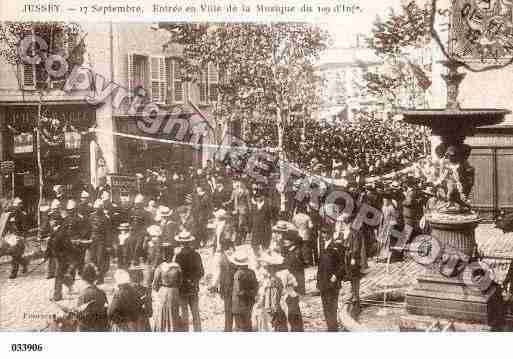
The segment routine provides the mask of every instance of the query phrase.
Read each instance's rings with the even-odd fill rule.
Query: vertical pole
[[[38,176],[39,190],[39,194],[37,210],[37,238],[40,244],[41,242],[41,211],[40,209],[42,204],[43,198],[43,173],[41,155],[41,101],[42,103],[41,97],[41,93],[38,104],[38,109],[36,129],[36,136],[37,156]]]
[[[15,183],[14,172],[14,168],[13,171],[11,173],[11,199],[14,199],[15,193]]]

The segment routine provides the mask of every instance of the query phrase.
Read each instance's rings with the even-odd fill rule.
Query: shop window
[[[34,145],[33,144],[33,135],[34,134],[25,132],[20,134],[16,135],[13,136],[13,153],[16,154],[32,153]]]
[[[64,137],[65,149],[70,150],[76,150],[80,149],[81,141],[81,136],[79,132],[77,131],[65,131],[64,133]]]

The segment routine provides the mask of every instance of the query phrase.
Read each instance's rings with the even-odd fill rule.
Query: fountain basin
[[[495,125],[501,123],[506,115],[512,112],[506,109],[459,109],[455,110],[451,109],[422,109],[418,110],[408,109],[402,112],[403,119],[406,123],[430,127],[435,135],[444,134],[456,134],[460,135],[471,134],[473,129],[478,127]]]

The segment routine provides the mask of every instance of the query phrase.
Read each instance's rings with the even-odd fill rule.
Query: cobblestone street
[[[9,271],[9,265],[0,265],[0,329],[4,331],[37,331],[45,329],[52,315],[60,313],[60,309],[49,301],[53,286],[53,280],[45,279],[46,263],[38,266],[42,259],[34,259],[29,268],[30,273],[13,280],[8,279]],[[423,268],[411,260],[391,264],[387,270],[386,264],[371,261],[369,271],[362,281],[361,289],[362,295],[382,290],[400,288],[406,291]],[[206,252],[202,252],[206,273],[200,289],[200,305],[203,330],[208,331],[221,331],[223,327],[223,305],[218,296],[209,294],[207,288],[210,270],[210,256]],[[504,235],[490,225],[482,225],[475,231],[480,250],[486,255],[501,256],[513,256],[513,238],[511,234]],[[315,288],[315,268],[309,268],[307,272],[307,294],[303,299],[302,308],[305,324],[305,329],[309,331],[323,331],[325,327],[320,300]],[[106,291],[108,297],[112,296],[113,290],[112,269],[101,288]],[[61,303],[71,307],[78,294],[65,294],[65,298]],[[349,295],[349,286],[347,282],[342,289],[341,302]],[[75,286],[75,290],[79,290],[82,284],[79,280]],[[506,273],[498,273],[499,280]]]

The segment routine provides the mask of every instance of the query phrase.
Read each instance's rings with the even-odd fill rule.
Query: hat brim
[[[194,242],[195,240],[196,239],[192,236],[190,236],[186,238],[181,238],[177,236],[176,235],[174,239],[176,242],[185,243],[190,242]]]
[[[248,266],[249,264],[249,260],[247,259],[243,262],[239,261],[236,259],[232,257],[228,257],[228,260],[232,263],[237,266]]]

